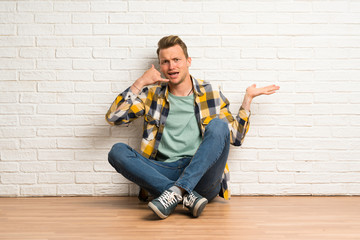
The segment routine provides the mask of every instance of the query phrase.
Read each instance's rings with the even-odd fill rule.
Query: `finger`
[[[152,63],[152,67],[151,68],[155,69],[154,65]]]

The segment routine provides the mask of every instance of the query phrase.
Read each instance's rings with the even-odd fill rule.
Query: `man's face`
[[[178,44],[174,46],[160,50],[159,54],[160,70],[168,80],[169,79],[171,84],[177,85],[183,83],[186,78],[190,76],[188,68],[191,66],[191,58],[189,57],[186,59],[185,55],[182,49]]]

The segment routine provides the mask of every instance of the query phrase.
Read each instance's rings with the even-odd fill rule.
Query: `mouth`
[[[174,79],[178,77],[179,73],[180,72],[170,72],[167,74],[171,77],[170,78]]]

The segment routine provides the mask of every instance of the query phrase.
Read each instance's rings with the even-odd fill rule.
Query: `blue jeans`
[[[156,197],[166,190],[175,185],[184,189],[190,193],[194,190],[210,201],[217,196],[221,188],[222,175],[227,161],[230,144],[230,137],[227,123],[219,119],[215,118],[206,126],[204,136],[202,142],[193,157],[186,157],[174,162],[162,162],[146,158],[127,145],[122,143],[118,143],[114,145],[109,153],[108,158],[111,165],[123,176],[146,190]]]

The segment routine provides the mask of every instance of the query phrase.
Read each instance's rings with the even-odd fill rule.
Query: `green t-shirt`
[[[170,93],[168,94],[169,105],[169,112],[161,140],[158,148],[157,161],[173,162],[187,156],[193,156],[200,144],[202,139],[199,127],[194,110],[194,94],[187,96],[176,96]]]

